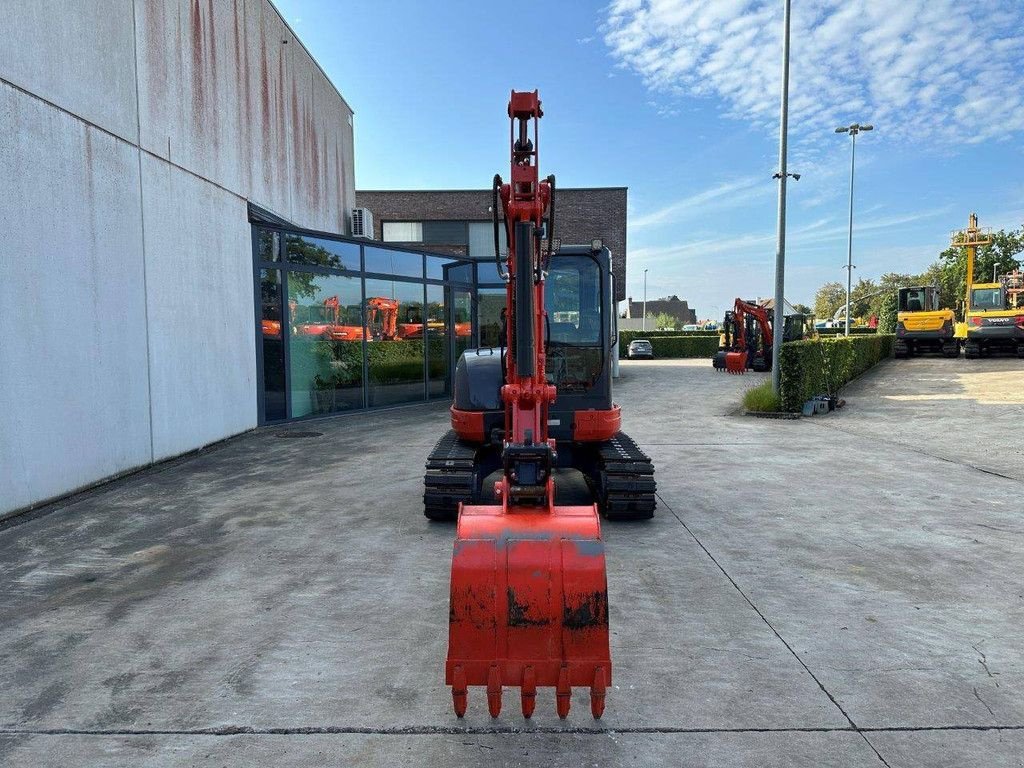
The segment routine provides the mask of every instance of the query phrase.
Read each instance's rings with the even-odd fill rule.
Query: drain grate
[[[275,437],[286,439],[309,438],[314,438],[323,436],[323,432],[313,431],[308,431],[291,430],[275,433]]]

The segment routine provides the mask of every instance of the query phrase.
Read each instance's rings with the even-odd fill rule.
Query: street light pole
[[[772,356],[772,388],[774,393],[779,394],[781,383],[780,356],[784,332],[784,273],[786,230],[786,198],[787,180],[790,175],[787,170],[788,114],[789,69],[790,51],[790,14],[791,0],[784,0],[784,18],[782,83],[780,111],[779,170],[775,175],[779,182],[778,199],[777,244],[775,284]],[[794,178],[799,179],[798,175],[794,174]]]
[[[845,320],[845,335],[850,336],[851,297],[852,287],[852,239],[853,227],[854,193],[855,151],[856,137],[859,132],[865,132],[873,130],[873,126],[869,124],[863,125],[855,123],[849,126],[836,128],[835,133],[849,133],[851,137],[851,166],[849,204],[848,258],[847,268],[848,272]]]
[[[643,272],[644,276],[643,301],[643,311],[642,330],[646,331],[646,320],[647,314],[646,310],[647,298],[647,274],[648,270],[646,267]]]

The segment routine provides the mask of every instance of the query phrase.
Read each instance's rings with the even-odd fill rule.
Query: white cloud
[[[664,246],[631,248],[630,259],[633,264],[656,265],[677,265],[691,257],[703,263],[708,257],[721,254],[751,256],[760,253],[774,261],[776,233],[773,229],[730,237],[714,238]],[[848,232],[848,223],[830,218],[820,218],[798,228],[790,228],[787,233],[787,253],[796,253],[809,250],[819,251],[829,244],[845,243]],[[871,218],[866,221],[854,221],[854,240],[865,234],[883,231],[899,232],[912,223],[948,215],[950,211],[949,207],[910,213]],[[845,258],[845,244],[842,253]]]
[[[732,207],[746,202],[760,194],[769,193],[774,194],[775,186],[767,177],[752,177],[721,183],[714,187],[688,196],[650,212],[629,218],[629,227],[639,228],[676,223],[680,220],[696,214],[705,215],[709,209],[709,204],[719,207],[725,206]]]
[[[1024,1],[1010,0],[801,0],[793,3],[790,120],[791,130],[798,139],[855,121],[873,122],[889,136],[951,145],[1006,138],[1024,129]],[[773,130],[777,122],[781,60],[781,2],[774,0],[612,0],[602,32],[616,62],[638,73],[651,90],[677,97],[718,97],[729,117],[751,121]]]

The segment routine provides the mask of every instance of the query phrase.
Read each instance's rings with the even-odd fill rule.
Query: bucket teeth
[[[604,668],[599,668],[595,673],[594,680],[591,689],[591,708],[592,714],[595,719],[599,719],[603,714],[605,707],[606,685],[606,676]]]
[[[466,678],[464,670],[460,667],[456,667],[454,671],[452,687],[453,705],[457,717],[462,718],[466,714],[468,694]]]
[[[524,673],[521,688],[521,700],[523,716],[528,719],[531,718],[535,710],[536,700],[536,677],[532,667],[527,667]]]
[[[492,718],[496,718],[500,715],[502,703],[502,692],[501,673],[497,665],[492,665],[489,670],[487,686],[487,696],[489,713]]]
[[[556,707],[559,718],[563,719],[567,718],[570,710],[571,698],[571,688],[569,683],[568,668],[564,665],[560,671],[558,681],[556,688]]]

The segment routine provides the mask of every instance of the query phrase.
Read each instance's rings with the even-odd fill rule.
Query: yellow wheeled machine
[[[956,318],[953,309],[940,309],[940,292],[937,286],[902,287],[898,292],[898,313],[894,353],[897,358],[906,358],[925,352],[941,353],[945,357],[954,358],[960,355],[960,342],[956,335]]]
[[[976,359],[996,352],[1015,353],[1024,360],[1024,288],[1020,284],[1024,282],[1018,273],[1003,276],[998,282],[986,283],[974,283],[975,258],[978,246],[986,245],[992,242],[990,234],[978,227],[976,214],[971,213],[968,228],[954,233],[952,240],[954,246],[964,246],[967,252],[965,317],[966,333],[964,344],[965,358]]]

